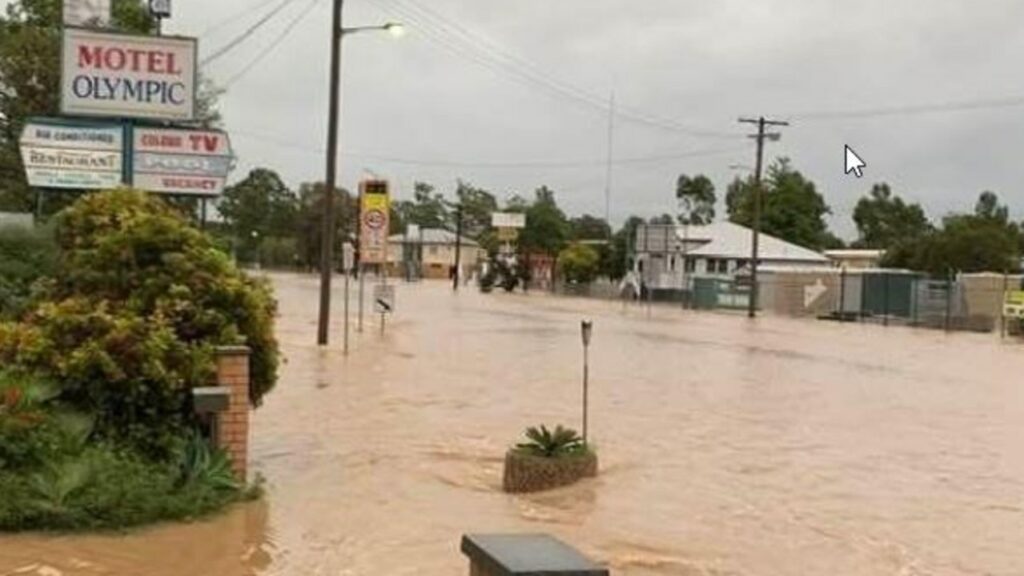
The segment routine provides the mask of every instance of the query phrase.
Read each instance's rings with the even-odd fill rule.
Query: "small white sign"
[[[492,226],[496,228],[502,228],[521,229],[526,227],[526,215],[521,213],[500,212],[492,213]]]
[[[83,126],[30,122],[24,127],[20,140],[21,154],[29,185],[40,187],[84,189],[101,189],[119,187],[123,180],[123,129],[119,126]]]
[[[212,196],[221,194],[234,161],[229,138],[225,132],[215,131],[135,128],[133,142],[133,187],[159,193]]]
[[[342,247],[343,261],[343,268],[347,273],[354,269],[355,265],[355,249],[352,243],[348,242],[345,242]]]
[[[161,18],[162,19],[171,17],[171,0],[149,0],[149,7],[151,15],[157,18]]]
[[[196,40],[189,38],[134,36],[66,27],[63,39],[62,66],[61,113],[71,115],[130,117],[181,121],[193,119],[195,114],[195,95],[197,83]]]
[[[111,0],[63,0],[63,21],[66,26],[93,27],[109,27],[111,20]]]
[[[392,314],[395,306],[395,294],[394,287],[389,285],[376,285],[374,291],[374,312],[380,314]]]

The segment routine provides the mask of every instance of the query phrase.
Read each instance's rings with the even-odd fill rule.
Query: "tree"
[[[564,278],[571,283],[588,283],[593,281],[599,272],[600,256],[597,251],[591,247],[578,242],[574,242],[561,251],[558,257],[558,264]]]
[[[299,199],[300,205],[297,221],[298,250],[303,265],[310,269],[320,269],[322,249],[323,219],[325,213],[326,195],[326,185],[322,182],[301,184],[299,188]],[[336,242],[334,247],[335,269],[341,264],[343,256],[342,245],[347,241],[356,243],[358,236],[358,217],[359,211],[358,200],[347,189],[339,188],[334,190],[334,237]]]
[[[602,218],[596,217],[585,213],[584,215],[572,218],[569,222],[571,229],[571,237],[575,240],[606,240],[611,237],[611,228],[607,221]]]
[[[7,5],[5,13],[0,16],[0,210],[29,211],[34,205],[32,191],[26,181],[17,141],[27,118],[35,116],[45,117],[59,115],[62,2],[55,0],[16,0]],[[138,34],[150,34],[154,28],[154,22],[144,4],[136,0],[112,0],[112,26],[119,31]],[[219,93],[208,80],[201,80],[198,103],[199,124],[209,125],[217,121],[216,100]],[[61,201],[46,203],[50,211],[63,207],[65,196],[61,195]]]
[[[980,195],[973,214],[954,214],[943,218],[943,227],[911,241],[898,243],[887,255],[883,265],[908,268],[928,272],[933,275],[943,277],[954,272],[1016,272],[1020,266],[1021,242],[1021,228],[1009,220],[1007,207],[999,204],[998,198],[993,192],[985,192]]]
[[[544,186],[535,191],[535,200],[526,211],[526,226],[522,231],[520,237],[520,248],[530,252],[536,252],[552,256],[556,256],[565,246],[569,238],[570,232],[570,225],[564,212],[558,207],[553,191]]]
[[[698,175],[692,178],[684,174],[679,176],[676,187],[676,197],[679,202],[680,212],[678,219],[681,224],[694,225],[703,225],[710,224],[715,218],[715,206],[717,199],[714,186],[710,179],[703,175]]]
[[[299,209],[299,199],[273,170],[258,168],[251,171],[246,178],[231,186],[226,188],[218,206],[219,211],[236,241],[240,257],[244,260],[250,260],[256,253],[263,240],[267,238],[283,238],[295,236]]]
[[[819,250],[839,242],[837,238],[829,232],[825,217],[832,212],[814,184],[791,166],[789,159],[781,158],[771,165],[763,182],[761,230],[765,233],[804,247]],[[749,227],[753,225],[754,203],[754,182],[752,176],[745,179],[735,179],[727,190],[726,203],[730,221]]]
[[[651,225],[672,225],[676,223],[676,219],[668,213],[664,213],[658,216],[651,217],[648,222]]]
[[[631,248],[636,236],[637,229],[645,223],[643,218],[633,215],[628,218],[622,227],[613,236],[608,260],[603,265],[602,273],[614,281],[623,278],[632,264],[629,260]]]
[[[463,235],[473,238],[488,252],[493,252],[497,250],[499,243],[496,232],[492,225],[492,214],[498,210],[498,204],[495,196],[484,189],[477,188],[466,182],[458,180],[456,192],[456,197],[462,208],[462,225]]]
[[[434,192],[434,187],[424,182],[415,182],[414,187],[414,197],[412,201],[405,200],[396,203],[396,210],[403,221],[407,224],[414,224],[423,229],[448,228],[452,219],[446,202],[442,194]]]
[[[919,204],[906,204],[900,197],[893,194],[888,184],[880,183],[873,186],[868,196],[859,199],[852,216],[858,231],[858,239],[854,245],[864,248],[889,249],[900,243],[912,242],[929,233],[933,228]]]

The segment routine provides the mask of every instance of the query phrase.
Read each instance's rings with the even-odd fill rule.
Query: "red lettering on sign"
[[[218,148],[219,138],[216,134],[191,134],[189,136],[192,146],[192,150],[197,151],[204,151],[210,153],[216,152]]]
[[[176,53],[167,51],[159,50],[126,49],[118,47],[107,47],[100,45],[89,46],[81,44],[78,48],[78,64],[80,68],[103,70],[141,72],[157,74],[180,76],[182,72],[176,61]]]

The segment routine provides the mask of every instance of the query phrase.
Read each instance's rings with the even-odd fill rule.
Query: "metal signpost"
[[[360,283],[359,324],[358,331],[363,332],[363,321],[364,277],[367,264],[376,265],[382,282],[387,272],[386,267],[388,246],[387,241],[390,224],[390,199],[388,182],[383,180],[365,180],[360,183],[360,270],[359,279]]]
[[[381,323],[380,325],[382,336],[384,333],[387,315],[392,314],[395,306],[395,292],[394,287],[386,284],[378,284],[374,290],[374,312],[380,314]]]
[[[355,248],[349,241],[343,244],[343,266],[345,282],[344,283],[344,353],[346,356],[349,352],[349,336],[350,330],[349,325],[350,313],[349,315],[350,299],[350,277],[355,265]]]

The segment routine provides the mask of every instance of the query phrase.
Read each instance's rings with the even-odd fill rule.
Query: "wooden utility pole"
[[[766,133],[766,126],[788,126],[789,122],[769,120],[762,116],[756,119],[748,118],[739,118],[740,123],[756,124],[758,128],[758,133],[749,137],[756,139],[756,157],[754,199],[754,210],[752,230],[751,275],[751,288],[748,306],[748,315],[751,319],[756,317],[759,291],[758,275],[759,243],[762,209],[762,181],[764,141],[768,139],[776,141],[782,136],[778,133]]]
[[[453,291],[459,291],[461,259],[461,239],[463,227],[463,206],[461,202],[456,206],[456,227],[455,250],[455,264],[453,272]]]

